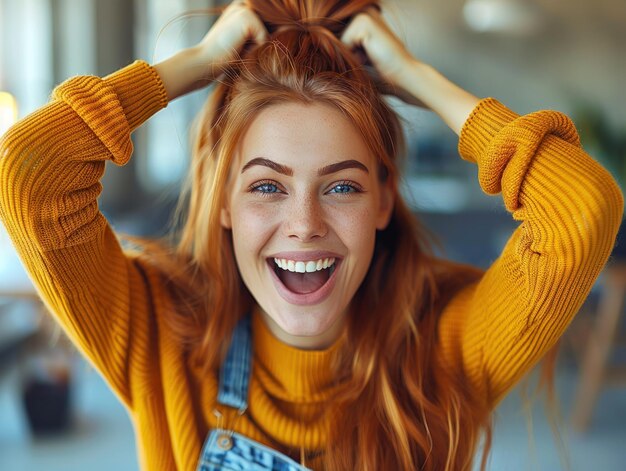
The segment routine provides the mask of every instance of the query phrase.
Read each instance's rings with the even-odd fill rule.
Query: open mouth
[[[334,258],[328,258],[310,261],[295,261],[275,258],[267,260],[271,265],[274,272],[282,284],[291,292],[297,295],[304,295],[317,292],[327,284],[337,267],[338,260]]]

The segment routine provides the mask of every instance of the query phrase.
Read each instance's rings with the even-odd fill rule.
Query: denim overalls
[[[279,471],[311,471],[283,454],[232,431],[218,428],[210,431],[203,447],[198,465],[197,471],[243,471],[247,470],[260,471],[266,470]],[[241,320],[235,329],[226,358],[220,369],[219,390],[217,403],[237,409],[241,416],[247,409],[249,378],[251,372],[252,348],[251,316],[248,315]]]

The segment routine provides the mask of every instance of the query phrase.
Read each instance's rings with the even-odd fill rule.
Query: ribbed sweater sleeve
[[[104,374],[113,388],[128,405],[131,401],[127,370],[132,339],[130,324],[130,312],[137,313],[136,323],[147,318],[147,288],[137,267],[124,255],[116,237],[98,208],[97,198],[102,188],[100,182],[107,159],[121,166],[128,161],[132,152],[131,132],[167,103],[164,89],[155,71],[144,62],[137,62],[103,79],[90,76],[74,77],[57,87],[47,105],[20,121],[5,134],[0,142],[0,216],[41,297],[79,348]]]
[[[552,111],[541,111],[520,117],[494,99],[483,99],[464,124],[459,143],[459,151],[463,159],[477,164],[479,183],[484,192],[494,195],[501,193],[506,208],[519,223],[500,255],[480,280],[460,291],[444,310],[439,326],[440,339],[444,354],[455,365],[461,365],[465,374],[489,403],[494,404],[553,346],[581,306],[610,255],[623,214],[623,196],[618,186],[609,173],[581,149],[575,126],[565,115]]]

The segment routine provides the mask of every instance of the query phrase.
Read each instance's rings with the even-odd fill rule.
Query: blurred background
[[[576,123],[586,149],[610,170],[623,188],[626,181],[626,2],[622,0],[402,0],[386,2],[388,22],[416,56],[430,63],[455,82],[479,96],[493,96],[521,114],[544,108],[566,112]],[[133,429],[125,411],[94,370],[81,360],[40,305],[5,233],[0,228],[0,470],[137,470]],[[489,470],[626,470],[626,358],[623,297],[626,286],[625,253],[621,234],[611,259],[561,343],[556,383],[559,411],[546,412],[542,398],[534,398],[535,373],[508,396],[498,408]],[[155,62],[201,39],[214,18],[195,14],[177,18],[180,14],[220,4],[206,0],[0,0],[0,132],[46,102],[54,85],[75,74],[107,75],[137,58]],[[443,256],[487,268],[498,255],[516,224],[505,210],[500,196],[490,197],[480,191],[475,166],[459,159],[456,137],[435,115],[391,101],[405,120],[409,155],[404,176],[404,191],[418,217],[440,237]],[[158,235],[165,233],[188,161],[188,127],[211,89],[177,100],[134,133],[135,155],[125,168],[108,165],[99,206],[115,229],[133,234]],[[557,422],[559,433],[553,434],[551,416]]]

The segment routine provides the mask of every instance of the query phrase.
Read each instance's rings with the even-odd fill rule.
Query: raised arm
[[[230,7],[198,46],[181,52],[154,67],[139,61],[103,79],[90,76],[72,78],[55,89],[50,102],[12,127],[0,140],[0,216],[41,297],[73,341],[101,372],[127,405],[132,404],[132,386],[128,384],[129,368],[150,368],[146,352],[154,347],[156,325],[152,307],[156,297],[164,295],[157,285],[158,274],[135,259],[127,257],[108,223],[99,210],[97,200],[102,188],[100,182],[107,160],[121,166],[127,163],[132,153],[131,133],[170,100],[209,82],[251,37],[252,28],[241,27],[241,22],[251,25],[256,17],[239,1]]]
[[[520,117],[493,99],[487,99],[480,102],[463,127],[459,147],[462,158],[477,163],[480,186],[488,194],[501,194],[506,208],[520,224],[508,241],[501,255],[488,270],[480,282],[465,289],[449,304],[442,317],[440,329],[443,346],[450,357],[461,362],[469,375],[483,390],[493,404],[553,346],[580,308],[611,253],[623,213],[623,197],[617,184],[607,171],[581,149],[575,127],[565,115],[552,111],[541,111]]]
[[[147,300],[138,298],[141,277],[134,266],[124,255],[113,232],[98,209],[97,198],[101,191],[101,180],[107,159],[123,166],[132,154],[131,132],[150,116],[166,104],[165,92],[155,72],[147,64],[138,62],[104,79],[93,77],[77,77],[69,80],[55,89],[50,103],[22,120],[5,134],[0,142],[0,215],[14,244],[42,299],[77,345],[105,375],[111,384],[126,401],[131,401],[126,382],[126,371],[130,339],[129,330],[131,305],[145,312]]]
[[[413,101],[433,109],[460,137],[459,150],[463,158],[477,164],[479,184],[487,194],[502,194],[506,209],[520,222],[500,256],[479,281],[467,287],[455,296],[445,309],[439,323],[440,350],[452,368],[461,368],[474,386],[490,403],[495,404],[503,395],[558,339],[582,304],[610,255],[623,214],[623,197],[619,188],[609,173],[581,149],[575,128],[567,117],[555,111],[542,111],[521,117],[493,99],[480,100],[453,84],[431,67],[412,57],[384,24],[377,11],[355,18],[343,37],[349,45],[363,47],[381,76],[403,95],[413,95]]]

